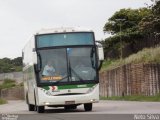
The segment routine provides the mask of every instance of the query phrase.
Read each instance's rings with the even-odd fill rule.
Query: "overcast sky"
[[[95,36],[97,40],[103,39],[105,37],[103,33],[103,27],[107,21],[109,17],[110,17],[117,11],[123,8],[138,8],[146,6],[145,3],[150,4],[150,0],[0,0],[0,58],[6,57],[13,58],[21,56],[21,52],[24,46],[31,36],[35,32],[43,28],[66,27],[72,27],[76,26],[91,28],[95,32]]]

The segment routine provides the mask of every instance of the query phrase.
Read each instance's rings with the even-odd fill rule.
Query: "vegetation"
[[[105,59],[106,59],[103,64],[102,67],[101,71],[106,70],[110,70],[123,65],[132,63],[136,64],[143,63],[151,63],[160,64],[160,12],[160,0],[152,0],[153,4],[144,8],[136,9],[120,9],[122,10],[116,12],[113,16],[111,16],[104,26],[103,31],[111,34],[111,36],[102,41],[103,47],[104,45]],[[117,100],[138,101],[155,101],[159,102],[160,100],[160,94],[155,95],[157,96],[147,96],[139,95],[133,96],[135,95],[129,96],[120,96],[104,97],[100,97],[100,99],[105,100]],[[124,56],[123,50],[127,53]],[[155,46],[159,46],[159,47],[155,47]]]
[[[157,48],[144,48],[141,52],[140,50],[137,54],[133,54],[128,57],[121,60],[121,59],[114,60],[110,60],[110,59],[104,61],[102,68],[102,72],[104,70],[113,69],[113,68],[127,64],[133,63],[137,64],[135,63],[160,63],[160,47],[155,47]]]
[[[16,57],[18,58],[12,59],[6,58],[0,59],[0,73],[15,72],[16,71],[17,72],[18,71],[22,71],[22,58],[20,57]]]
[[[123,49],[129,47],[131,51],[132,52],[127,54],[131,55],[130,54],[138,52],[142,48],[138,48],[136,47],[142,40],[145,41],[148,39],[151,39],[151,36],[159,38],[160,36],[160,1],[155,1],[153,0],[153,4],[150,6],[144,8],[136,9],[120,9],[122,10],[116,12],[113,16],[111,16],[104,26],[103,31],[108,33],[112,33],[110,34],[113,35],[105,39],[102,43],[104,47],[105,55],[106,59],[119,59],[121,55],[121,49]],[[122,53],[122,57],[126,57],[129,55],[123,55]]]
[[[104,28],[104,32],[107,32],[112,34],[112,36],[108,38],[107,37],[103,43],[105,50],[106,57],[111,58],[117,59],[120,58],[120,54],[121,49],[126,47],[127,46],[132,46],[140,41],[144,38],[144,34],[143,31],[140,31],[139,26],[138,26],[142,19],[147,16],[151,14],[151,10],[147,8],[142,8],[138,9],[122,9],[114,14],[108,21],[105,25]],[[133,53],[136,51],[136,48],[132,47],[130,47]],[[123,56],[125,57],[124,54]]]
[[[143,31],[148,34],[148,33],[155,34],[156,36],[157,32],[159,35],[160,31],[160,1],[158,0],[154,1],[154,2],[150,7],[149,5],[150,10],[151,8],[152,14],[148,15],[142,19],[142,20],[139,25],[141,31]]]
[[[22,87],[23,86],[23,82],[18,84],[14,81],[16,80],[6,79],[3,81],[4,82],[0,84],[0,93],[2,89],[10,88],[15,87]],[[0,98],[0,105],[3,104],[7,103],[7,100]]]
[[[3,89],[7,88],[11,88],[15,86],[16,86],[16,84],[14,80],[7,79],[6,78],[2,84],[0,84],[0,90]]]
[[[0,83],[0,91],[3,89],[7,88],[11,88],[15,86],[16,86],[16,84],[14,80],[6,79],[5,79],[1,85]],[[3,104],[7,103],[8,102],[4,99],[0,98],[0,105]]]
[[[8,102],[4,99],[0,98],[0,106],[2,104],[6,104]]]
[[[153,102],[159,102],[160,100],[160,94],[159,94],[155,96],[143,96],[141,95],[137,96],[139,95],[135,96],[120,96],[106,97],[100,97],[101,100],[119,100],[132,101],[140,101]]]
[[[147,8],[142,8],[138,9],[122,9],[114,14],[111,18],[110,17],[108,21],[105,25],[103,30],[105,31],[103,32],[108,32],[114,34],[116,34],[120,32],[120,24],[121,26],[121,31],[124,32],[128,32],[137,31],[138,29],[138,25],[141,20],[146,16],[150,15],[151,14],[151,10]]]

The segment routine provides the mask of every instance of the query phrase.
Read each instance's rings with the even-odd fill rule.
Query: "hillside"
[[[141,51],[140,50],[137,54],[133,54],[126,58],[121,60],[120,59],[116,60],[109,60],[109,59],[104,61],[101,71],[113,69],[119,66],[132,63],[160,63],[160,47],[155,47],[157,48],[146,48]]]

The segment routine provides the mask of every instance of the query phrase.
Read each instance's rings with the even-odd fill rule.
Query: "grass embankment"
[[[138,53],[130,55],[130,56],[124,59],[120,60],[121,59],[115,60],[108,60],[104,61],[101,71],[108,70],[110,70],[118,67],[123,65],[133,63],[133,64],[144,63],[160,63],[160,47],[155,47],[157,48],[146,48],[141,51],[138,52]],[[136,101],[158,101],[159,103],[160,99],[160,93],[159,95],[153,96],[127,96],[121,97],[117,96],[111,97],[101,97],[102,100],[119,100]]]
[[[11,88],[15,86],[16,86],[16,84],[14,80],[6,79],[5,79],[1,85],[0,83],[0,89]]]
[[[22,83],[18,84],[16,84],[15,80],[7,79],[3,80],[3,83],[0,84],[0,91],[3,89],[15,87],[23,86],[23,84]],[[8,102],[4,99],[0,98],[0,104],[4,104]]]
[[[2,104],[6,104],[8,102],[4,99],[0,98],[0,106]]]
[[[108,60],[104,61],[101,71],[113,69],[120,66],[127,64],[134,63],[134,64],[141,63],[160,63],[160,47],[155,47],[157,48],[146,48],[139,52],[135,54],[133,54],[126,58],[121,60],[120,59],[116,60]]]
[[[159,95],[153,96],[120,96],[106,97],[100,97],[101,100],[118,100],[131,101],[140,101],[153,102],[160,102],[160,93]]]

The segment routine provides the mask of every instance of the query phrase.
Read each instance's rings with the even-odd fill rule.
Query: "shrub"
[[[14,80],[9,79],[5,79],[4,81],[0,86],[0,91],[1,89],[10,88],[16,86],[16,84]]]
[[[4,99],[1,99],[0,97],[0,105],[3,104],[7,103],[8,102]]]

